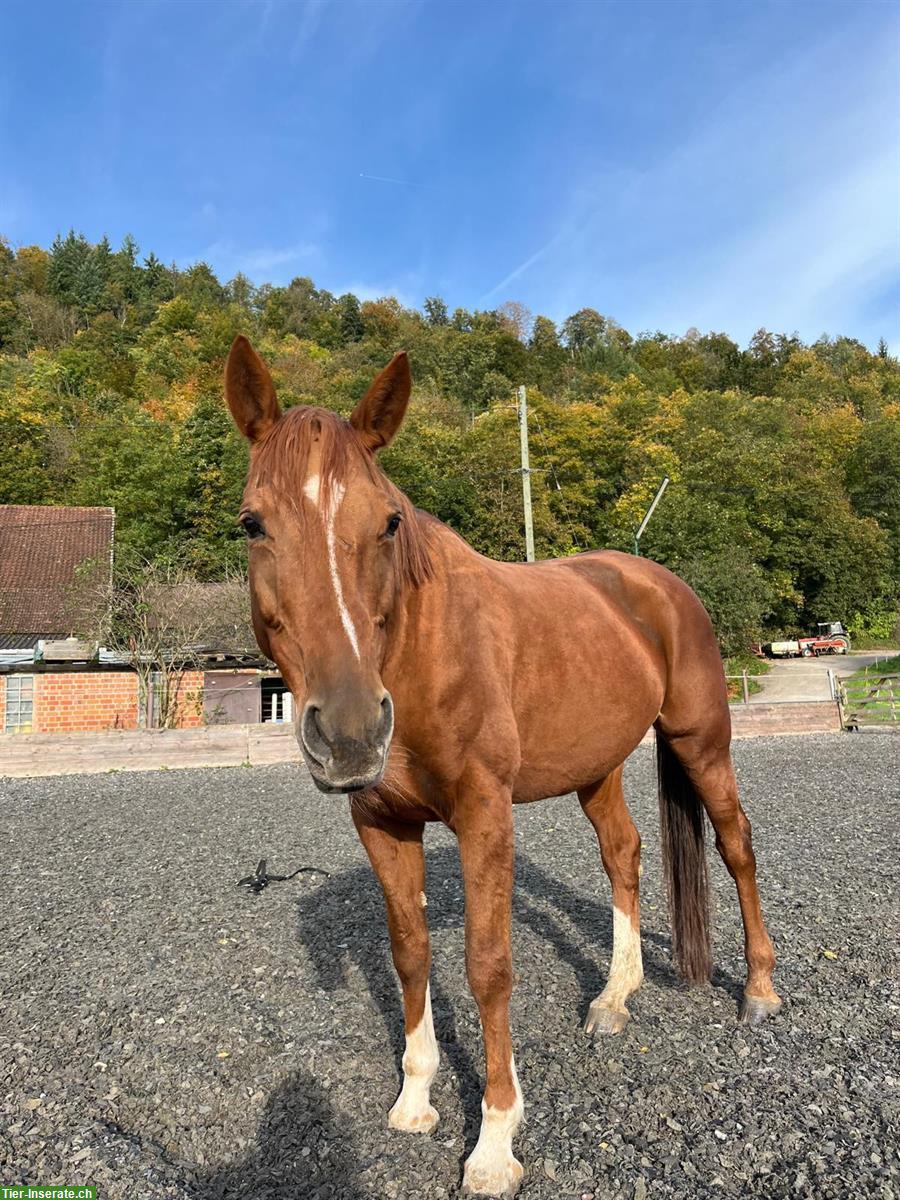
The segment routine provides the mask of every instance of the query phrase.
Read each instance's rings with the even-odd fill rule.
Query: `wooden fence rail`
[[[301,763],[300,754],[292,725],[270,723],[253,725],[227,725],[181,730],[114,731],[77,734],[0,734],[0,776],[33,776],[114,771],[135,771],[178,768]],[[840,733],[838,706],[832,701],[737,705],[731,707],[732,730],[734,738],[810,733]],[[652,729],[644,741],[653,742]]]
[[[843,727],[850,729],[857,729],[862,727],[881,728],[900,728],[900,673],[876,673],[856,678],[850,677],[840,681],[840,702]]]

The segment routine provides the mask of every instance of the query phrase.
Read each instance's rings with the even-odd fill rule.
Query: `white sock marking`
[[[465,1165],[464,1174],[464,1185],[474,1191],[483,1191],[495,1194],[513,1189],[523,1175],[522,1167],[512,1154],[512,1140],[522,1120],[524,1109],[522,1094],[513,1057],[511,1055],[510,1068],[516,1099],[508,1109],[499,1109],[488,1105],[482,1099],[482,1122],[477,1144]]]
[[[397,1129],[430,1131],[438,1121],[437,1114],[430,1104],[430,1088],[439,1064],[439,1052],[434,1031],[430,995],[430,984],[426,989],[424,1012],[419,1024],[407,1035],[403,1062],[404,1079],[400,1095],[389,1113],[389,1123]]]
[[[613,912],[613,950],[608,981],[599,999],[610,1006],[619,1009],[623,1008],[628,995],[638,987],[643,978],[643,972],[640,933],[635,929],[630,916],[615,906]]]

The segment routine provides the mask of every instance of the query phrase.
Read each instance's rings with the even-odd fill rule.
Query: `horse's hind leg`
[[[626,1006],[627,997],[640,985],[643,978],[639,916],[640,837],[625,803],[622,787],[622,768],[618,767],[601,782],[579,791],[578,796],[584,811],[597,833],[603,864],[611,883],[613,904],[613,951],[607,985],[591,1004],[585,1026],[589,1034],[618,1033],[623,1030],[630,1016]]]
[[[745,951],[748,973],[740,1015],[741,1022],[758,1024],[781,1007],[781,1001],[773,987],[772,978],[775,962],[773,947],[764,922],[756,879],[756,861],[752,846],[750,823],[740,803],[733,764],[728,748],[699,734],[670,738],[671,747],[697,793],[715,830],[717,849],[737,888],[745,936]]]

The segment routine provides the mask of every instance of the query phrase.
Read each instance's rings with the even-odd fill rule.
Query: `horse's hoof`
[[[595,1001],[591,1004],[584,1028],[588,1035],[595,1036],[616,1035],[622,1032],[630,1019],[630,1015],[625,1011],[614,1010],[599,1004]]]
[[[475,1151],[465,1164],[462,1188],[463,1195],[486,1196],[510,1200],[515,1196],[523,1177],[524,1171],[520,1162],[511,1155],[504,1161],[491,1160],[486,1154],[477,1158]]]
[[[388,1117],[388,1123],[391,1128],[405,1132],[425,1134],[431,1133],[439,1123],[439,1115],[435,1108],[429,1104],[422,1109],[414,1110],[401,1107],[398,1102],[390,1111]]]
[[[782,1007],[782,1000],[773,994],[773,998],[756,997],[745,994],[742,999],[739,1016],[739,1023],[754,1026],[760,1026],[769,1017],[777,1013]]]

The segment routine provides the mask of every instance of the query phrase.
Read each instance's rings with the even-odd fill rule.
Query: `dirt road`
[[[762,702],[825,700],[831,699],[828,674],[831,669],[837,676],[846,676],[866,666],[873,666],[879,660],[890,657],[890,651],[857,652],[846,656],[831,656],[772,660],[770,672],[758,679],[761,689],[752,699]]]

